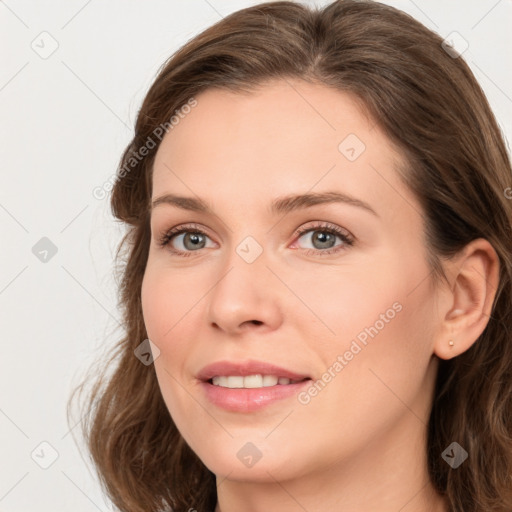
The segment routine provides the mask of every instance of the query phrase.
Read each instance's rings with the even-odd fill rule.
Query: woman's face
[[[397,167],[402,160],[378,127],[365,117],[350,96],[328,88],[299,81],[280,81],[267,84],[251,95],[210,89],[196,97],[197,103],[163,139],[155,160],[152,201],[167,197],[154,205],[151,217],[151,244],[142,289],[143,315],[149,339],[160,349],[154,366],[165,403],[182,436],[210,470],[231,479],[263,481],[299,477],[336,465],[339,469],[364,463],[369,466],[393,450],[398,463],[412,451],[416,462],[424,447],[424,432],[428,418],[436,368],[433,352],[436,306],[423,237],[423,218],[418,202],[398,178]],[[167,246],[158,243],[172,227],[188,231],[167,238]],[[170,195],[188,199],[171,201]]]

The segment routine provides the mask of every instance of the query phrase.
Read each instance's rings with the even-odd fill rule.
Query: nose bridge
[[[242,235],[241,240],[237,243],[235,237],[229,250],[222,259],[222,268],[221,273],[223,277],[218,282],[217,288],[220,292],[225,288],[234,299],[240,295],[240,300],[249,301],[256,301],[263,296],[263,292],[264,288],[268,288],[267,282],[271,274],[267,268],[268,260],[268,251],[264,249],[264,241],[260,242],[252,235]],[[257,237],[262,238],[263,234]]]
[[[242,241],[237,244],[234,250],[241,260],[247,265],[251,265],[259,259],[261,260],[265,258],[260,258],[264,251],[264,248],[262,244],[265,244],[265,241],[259,242],[251,235],[243,237]]]
[[[268,324],[274,327],[279,320],[279,302],[277,298],[276,290],[269,281],[273,279],[273,275],[267,267],[268,261],[268,255],[262,244],[254,236],[248,235],[242,237],[241,241],[232,245],[230,251],[222,260],[222,268],[219,272],[220,276],[210,294],[208,311],[210,323],[214,323],[225,330],[235,330],[245,322],[255,321]]]

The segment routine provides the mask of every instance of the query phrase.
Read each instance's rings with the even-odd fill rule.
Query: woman
[[[167,510],[216,512],[281,510],[506,512],[512,510],[512,170],[500,131],[485,96],[465,62],[436,35],[404,13],[373,1],[339,0],[319,10],[288,2],[265,3],[236,12],[192,39],[165,63],[146,97],[137,118],[134,137],[122,157],[111,200],[114,215],[128,225],[120,296],[127,332],[91,393],[84,434],[105,489],[119,510],[134,512]]]

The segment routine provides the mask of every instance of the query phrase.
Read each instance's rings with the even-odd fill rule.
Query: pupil
[[[331,233],[319,231],[314,234],[313,238],[313,242],[317,242],[320,244],[320,248],[331,247],[333,246],[328,244],[334,240],[334,237]],[[187,244],[187,240],[191,242],[193,247],[191,248],[197,248],[199,244],[201,244],[202,235],[199,233],[187,233],[184,239],[185,246]]]
[[[184,238],[184,242],[185,246],[187,246],[187,239],[192,242],[193,245],[192,248],[197,248],[198,246],[201,242],[202,235],[198,233],[187,233],[185,237]],[[186,247],[188,248],[190,248],[190,247]]]
[[[327,244],[334,239],[334,237],[331,233],[323,232],[316,232],[318,233],[314,235],[313,240],[314,242],[317,241],[320,243],[321,248],[325,248],[326,246],[321,244]],[[332,245],[327,245],[327,247],[332,247]]]

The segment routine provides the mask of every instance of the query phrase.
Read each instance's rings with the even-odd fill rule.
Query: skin
[[[214,214],[188,211],[165,203],[154,207],[151,217],[152,239],[142,289],[142,307],[148,336],[161,352],[154,365],[165,404],[183,437],[208,468],[217,476],[218,498],[217,512],[318,511],[322,510],[396,512],[448,511],[446,504],[430,485],[426,465],[426,430],[439,358],[452,358],[468,349],[486,326],[498,280],[497,255],[486,240],[476,240],[452,260],[443,262],[449,282],[435,287],[427,262],[422,211],[417,200],[400,180],[396,168],[403,161],[400,153],[348,94],[297,80],[268,82],[250,95],[210,89],[197,96],[198,105],[163,139],[154,164],[152,200],[167,193],[201,198],[211,204]],[[363,330],[372,326],[397,302],[402,309],[355,355],[307,405],[292,397],[252,413],[228,412],[208,402],[195,375],[207,364],[221,360],[261,359],[320,380]],[[292,193],[342,191],[368,203],[378,215],[353,205],[336,203],[322,204],[274,216],[268,207],[272,200]],[[192,253],[186,258],[158,245],[158,238],[170,228],[192,222],[208,234],[199,250],[180,234],[171,242],[174,249]],[[326,247],[311,237],[324,231],[314,225],[327,222],[338,226],[355,238],[352,247],[337,238],[331,243],[341,251],[323,256]],[[352,162],[337,147],[350,134],[355,134],[367,148]],[[263,252],[249,264],[235,250],[248,235],[256,239]],[[249,441],[263,454],[251,468],[241,463],[236,453]],[[296,229],[311,226],[315,230],[297,237]]]

